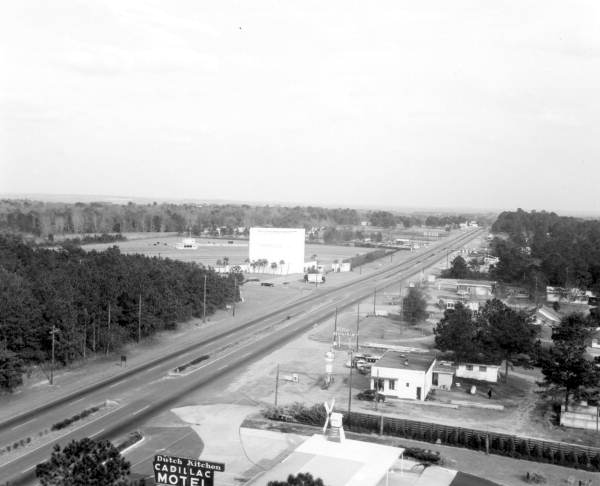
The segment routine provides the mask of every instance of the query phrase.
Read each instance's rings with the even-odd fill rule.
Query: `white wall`
[[[384,395],[398,398],[413,399],[417,399],[417,387],[421,387],[421,401],[424,401],[431,388],[431,378],[433,366],[430,367],[428,371],[393,368],[383,368],[372,366],[371,373],[371,388],[375,388],[375,381],[377,377],[384,380],[384,389],[381,391]],[[395,380],[395,384],[394,389],[390,389],[390,380]]]
[[[498,379],[499,366],[495,365],[488,365],[472,364],[473,370],[468,370],[467,368],[468,364],[459,364],[456,370],[456,378],[468,378],[487,382],[496,383]],[[479,367],[485,367],[485,371],[481,371]]]
[[[270,264],[275,261],[278,266],[275,272],[276,274],[303,273],[304,264],[305,230],[292,228],[250,228],[249,237],[249,258],[250,262],[265,259],[270,263],[266,266],[265,271],[271,273]],[[286,263],[282,266],[278,263],[282,260]]]

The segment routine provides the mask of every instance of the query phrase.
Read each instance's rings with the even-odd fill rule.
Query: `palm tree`
[[[282,273],[283,267],[285,263],[285,262],[282,258],[279,263],[280,269],[280,273]]]
[[[273,273],[275,273],[275,269],[276,271],[278,264],[277,266],[277,262],[272,262],[271,264],[271,268],[273,271]]]

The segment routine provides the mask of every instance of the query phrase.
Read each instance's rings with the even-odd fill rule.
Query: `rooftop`
[[[470,280],[456,279],[457,285],[479,286],[480,287],[491,287],[493,286],[497,283],[493,281],[481,280]]]
[[[404,449],[395,447],[347,439],[342,442],[329,441],[324,435],[315,434],[304,442],[289,456],[282,462],[256,480],[252,484],[256,486],[265,485],[270,481],[284,481],[290,474],[295,475],[300,472],[310,472],[314,478],[321,478],[326,486],[376,486],[397,460]]]
[[[412,370],[427,371],[435,361],[435,356],[426,354],[417,354],[403,353],[396,351],[386,351],[382,358],[376,362],[373,366],[383,368],[408,369]]]

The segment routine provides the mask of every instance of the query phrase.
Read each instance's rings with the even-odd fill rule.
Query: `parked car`
[[[357,395],[358,400],[370,401],[385,402],[385,395],[372,389],[368,389],[361,392]]]

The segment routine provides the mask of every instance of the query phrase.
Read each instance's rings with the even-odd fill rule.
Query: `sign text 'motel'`
[[[196,460],[169,456],[158,455],[154,457],[153,466],[156,485],[181,486],[213,486],[214,472],[225,472],[225,464],[206,461],[201,459]]]

